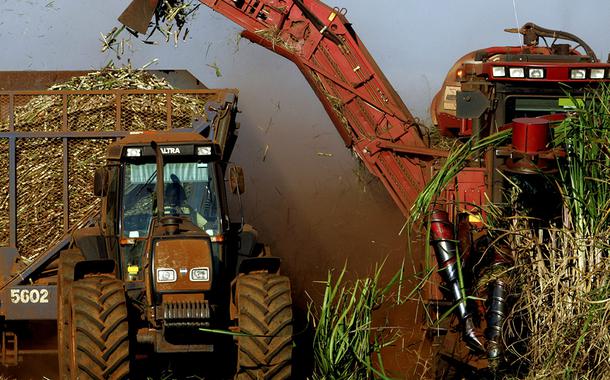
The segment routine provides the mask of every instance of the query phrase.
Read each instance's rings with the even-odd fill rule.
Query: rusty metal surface
[[[133,0],[119,17],[119,21],[130,28],[142,34],[146,34],[149,24],[157,6],[159,0]]]
[[[12,247],[0,247],[0,281],[4,281],[10,277],[15,261],[18,255],[16,248]]]
[[[57,316],[57,285],[36,286],[38,285],[27,286],[21,285],[17,286],[8,287],[0,291],[0,303],[1,301],[0,313],[8,320],[54,320]]]
[[[175,353],[198,352],[214,352],[214,344],[173,344],[166,341],[161,331],[150,329],[139,329],[136,338],[139,343],[148,344],[152,344],[156,353]]]
[[[13,366],[17,365],[19,361],[18,348],[18,337],[15,333],[8,331],[2,331],[1,357],[1,363],[5,366]]]
[[[86,75],[93,71],[67,70],[69,71],[0,71],[0,91],[43,91],[55,84],[65,82],[75,77]],[[146,70],[148,72],[164,79],[175,88],[202,89],[208,88],[187,70],[169,70],[161,69],[159,70]]]
[[[155,241],[153,252],[153,271],[163,268],[171,269],[175,270],[177,278],[175,282],[162,283],[158,282],[154,283],[156,292],[194,291],[206,291],[210,290],[213,279],[212,270],[212,255],[209,241],[205,239],[191,239],[186,236],[179,236],[175,239],[166,239]],[[193,281],[189,279],[190,271],[196,268],[207,268],[208,272],[208,277],[207,281]]]

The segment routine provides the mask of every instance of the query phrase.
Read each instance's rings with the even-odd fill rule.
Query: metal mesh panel
[[[17,139],[17,243],[20,254],[24,256],[30,256],[45,251],[60,239],[64,233],[63,229],[62,150],[62,144],[60,139]]]
[[[207,112],[208,101],[210,100],[210,95],[182,94],[174,94],[172,97],[172,128],[191,128],[193,119],[195,118],[204,122],[208,121]]]
[[[15,101],[14,109],[15,121],[15,131],[59,131],[62,127],[63,101],[61,95],[39,95],[35,96],[25,95],[19,95],[14,97]]]
[[[80,95],[68,95],[67,100],[67,114],[68,130],[73,131],[110,131],[115,130],[116,118],[116,96],[112,94]]]
[[[121,96],[121,126],[123,130],[130,131],[159,130],[167,129],[167,96],[164,94],[131,94]]]
[[[9,111],[9,105],[10,99],[8,95],[0,95],[0,132],[5,132],[9,130],[9,124],[10,120]]]
[[[88,140],[77,139],[69,141],[69,204],[70,213],[69,218],[70,226],[72,226],[88,214],[94,209],[99,209],[100,199],[93,195],[93,182],[94,172],[96,168],[103,166],[107,146],[113,140],[107,139],[94,139]]]

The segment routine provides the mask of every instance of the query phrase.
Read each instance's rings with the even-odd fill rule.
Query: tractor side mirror
[[[245,186],[244,173],[243,169],[239,166],[231,166],[229,169],[229,183],[232,193],[237,194],[243,194],[245,191]]]
[[[106,195],[106,191],[108,179],[108,172],[105,167],[96,169],[94,177],[94,195],[98,197],[102,197]]]

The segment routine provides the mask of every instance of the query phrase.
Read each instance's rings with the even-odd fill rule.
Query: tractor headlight
[[[193,268],[190,270],[189,279],[192,281],[209,281],[209,268],[205,267],[201,267],[197,268]]]
[[[198,147],[197,148],[197,155],[202,156],[207,156],[212,154],[212,150],[211,147],[207,146],[200,146]]]
[[[528,74],[529,74],[529,78],[534,79],[544,79],[545,75],[544,70],[543,68],[530,68]]]
[[[585,79],[586,77],[586,70],[584,69],[572,69],[570,72],[570,78],[578,80],[579,79]]]
[[[177,278],[177,275],[175,270],[170,268],[158,268],[156,271],[156,281],[160,283],[175,282]]]
[[[509,74],[511,78],[524,78],[525,76],[525,72],[524,68],[520,67],[512,67],[510,68],[509,69]]]
[[[590,72],[590,78],[593,79],[604,79],[605,70],[604,69],[596,68],[592,68]]]
[[[492,69],[492,73],[494,77],[505,77],[506,75],[506,67],[502,66],[494,66]]]
[[[142,153],[142,148],[127,148],[126,152],[126,156],[129,157],[141,157]]]

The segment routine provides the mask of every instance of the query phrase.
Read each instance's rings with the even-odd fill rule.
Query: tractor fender
[[[255,257],[259,255],[263,245],[258,242],[258,232],[250,225],[246,224],[241,229],[238,234],[239,244],[237,253],[239,257]]]
[[[85,259],[88,260],[108,259],[106,241],[98,225],[93,227],[88,227],[77,229],[72,235],[76,246],[82,252]]]
[[[269,273],[278,273],[280,268],[281,260],[280,258],[272,256],[260,256],[262,257],[245,258],[241,261],[239,266],[238,273],[243,274],[247,274],[252,272],[261,271],[266,271]]]
[[[74,270],[74,281],[82,279],[86,276],[92,274],[115,274],[116,264],[114,260],[106,259],[104,260],[87,260],[76,263]]]
[[[270,255],[261,256],[252,258],[246,258],[242,260],[238,270],[237,276],[231,281],[230,290],[230,319],[234,321],[237,319],[238,311],[236,300],[236,287],[238,279],[242,276],[255,272],[266,272],[270,274],[279,274],[281,259]]]

